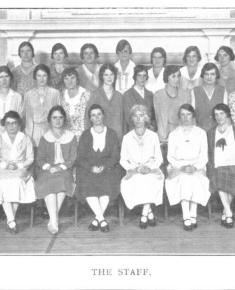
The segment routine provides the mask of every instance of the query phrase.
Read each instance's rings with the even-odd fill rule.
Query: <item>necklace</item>
[[[168,90],[167,89],[166,87],[165,90],[165,91],[168,97],[170,98],[174,98],[178,97],[178,88],[176,88],[176,94],[174,95],[169,94]]]

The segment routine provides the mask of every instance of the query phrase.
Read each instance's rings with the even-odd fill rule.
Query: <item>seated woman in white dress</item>
[[[7,228],[10,233],[18,233],[18,227],[15,220],[16,213],[19,203],[31,203],[35,201],[34,181],[29,170],[28,170],[34,159],[33,150],[33,146],[30,138],[20,131],[21,123],[22,121],[18,113],[14,111],[9,111],[4,116],[1,122],[5,129],[5,130],[0,136],[0,203],[2,205],[7,218]]]
[[[194,125],[195,123],[195,112],[192,106],[188,104],[183,104],[179,110],[179,115],[180,125],[175,130],[170,133],[168,143],[168,153],[167,157],[169,162],[168,169],[168,177],[165,182],[166,190],[170,205],[181,203],[183,215],[184,230],[191,230],[197,227],[197,205],[200,204],[206,206],[210,196],[209,187],[209,181],[206,175],[206,165],[208,160],[207,153],[208,150],[207,145],[207,139],[206,132],[202,129]]]
[[[163,190],[164,176],[159,168],[163,161],[158,136],[156,133],[146,128],[150,123],[149,113],[146,107],[142,105],[134,105],[130,112],[130,117],[134,125],[134,129],[124,136],[121,151],[121,158],[120,163],[126,171],[126,175],[121,182],[121,193],[127,207],[131,209],[138,205],[143,205],[142,214],[139,225],[141,229],[145,229],[148,226],[156,226],[156,218],[155,218],[151,208],[151,204],[159,205],[162,204],[163,198]]]

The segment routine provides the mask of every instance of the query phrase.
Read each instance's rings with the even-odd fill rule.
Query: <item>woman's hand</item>
[[[144,165],[139,166],[136,170],[138,172],[136,173],[145,174],[149,174],[151,171],[152,170],[148,167]]]
[[[91,170],[93,174],[94,173],[97,174],[101,173],[104,169],[104,166],[93,166]]]
[[[49,169],[49,170],[51,174],[52,174],[63,171],[63,169],[59,166],[54,166]]]
[[[197,170],[196,167],[195,167],[192,165],[185,165],[187,166],[182,166],[181,169],[181,171],[185,173],[192,174]]]
[[[18,167],[15,162],[9,162],[8,165],[7,169],[12,170],[16,170]]]

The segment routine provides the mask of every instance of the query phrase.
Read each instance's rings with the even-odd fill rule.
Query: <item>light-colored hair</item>
[[[149,126],[151,121],[150,116],[149,110],[148,109],[145,105],[137,104],[133,106],[130,111],[129,118],[130,122],[134,125],[133,120],[133,116],[138,112],[140,112],[144,114],[145,116],[145,126],[147,127]]]

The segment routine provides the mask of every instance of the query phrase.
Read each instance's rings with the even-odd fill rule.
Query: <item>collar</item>
[[[68,130],[65,130],[63,135],[59,138],[56,138],[52,132],[53,131],[49,130],[44,134],[44,138],[50,143],[54,143],[57,142],[61,144],[66,144],[70,143],[73,139],[75,135],[74,134],[74,133]]]
[[[187,67],[188,66],[185,66],[180,69],[181,75],[185,78],[190,80],[194,80],[200,78],[200,77],[202,66],[201,61],[198,65],[197,70],[195,74],[192,79],[189,77],[189,73]]]
[[[132,73],[135,66],[136,66],[134,62],[131,60],[129,60],[129,62],[127,66],[125,71],[123,72],[122,69],[120,62],[120,60],[116,62],[115,65],[118,69],[119,72],[125,73]]]
[[[85,88],[84,88],[80,86],[78,87],[78,91],[77,95],[76,95],[72,98],[71,99],[68,93],[68,92],[67,88],[64,92],[64,98],[65,102],[70,103],[68,104],[73,104],[73,105],[77,104],[82,95],[86,92]]]

